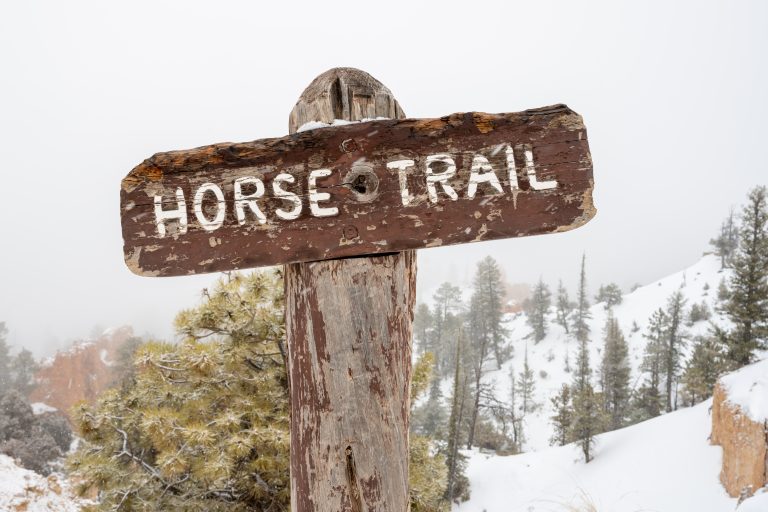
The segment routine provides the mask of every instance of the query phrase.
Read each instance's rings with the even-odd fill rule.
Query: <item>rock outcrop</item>
[[[108,330],[97,339],[75,343],[69,350],[58,353],[44,364],[36,376],[38,385],[29,396],[31,402],[40,402],[57,409],[69,417],[71,407],[82,400],[92,403],[100,393],[115,383],[116,373],[112,365],[121,346],[133,336],[131,327],[122,327]]]
[[[712,409],[712,426],[711,443],[722,446],[723,456],[720,480],[731,497],[748,496],[768,484],[768,421],[760,414],[755,414],[748,404],[743,403],[743,396],[760,395],[760,382],[756,382],[749,374],[756,374],[760,379],[763,372],[747,367],[722,379],[715,387]],[[765,362],[755,363],[762,366]]]

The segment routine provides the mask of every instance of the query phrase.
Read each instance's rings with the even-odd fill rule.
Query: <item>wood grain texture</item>
[[[413,250],[381,256],[290,264],[285,266],[286,328],[288,341],[291,406],[291,507],[293,512],[361,512],[365,511],[404,512],[409,509],[408,464],[409,401],[412,323],[415,298],[416,260]],[[366,83],[366,88],[356,88],[357,94],[338,99],[342,118],[353,120],[370,115],[363,106],[371,103],[389,105],[391,110],[378,111],[380,116],[404,116],[386,87],[362,71],[342,68],[329,71],[314,81],[302,96],[291,114],[291,130],[319,115],[324,102],[331,102],[334,88],[349,90],[348,83]]]
[[[204,273],[302,261],[311,261],[565,231],[582,225],[594,216],[592,166],[585,127],[580,116],[562,104],[550,107],[509,114],[459,113],[437,119],[382,120],[310,130],[280,138],[236,144],[218,144],[191,150],[157,154],[132,170],[122,183],[121,208],[125,260],[131,270],[140,275],[163,276]],[[362,85],[332,80],[324,91],[317,83],[310,86],[316,94],[293,109],[290,126],[295,130],[303,116],[316,115],[325,120],[340,113],[354,118],[403,114],[391,94],[366,94]],[[254,200],[264,219],[263,223],[246,207],[242,221],[236,216],[235,181],[248,176],[256,178],[265,186],[262,196]],[[429,197],[428,174],[444,172],[444,162],[429,162],[436,155],[448,155],[456,165],[456,173],[444,182],[457,194],[454,201],[441,183],[434,184],[436,197]],[[186,231],[182,233],[176,220],[163,221],[164,236],[156,222],[155,197],[161,198],[161,210],[179,209],[178,192],[185,198]],[[291,200],[275,196],[275,179],[282,173],[295,181],[281,185],[301,202],[301,211],[293,221],[280,218],[278,212],[292,209]],[[469,186],[477,157],[486,159],[498,179],[498,187],[479,182],[473,198]],[[205,183],[221,190],[221,204],[210,190],[201,196],[203,219],[213,219],[222,212],[220,225],[207,231],[194,211],[195,195]],[[398,171],[386,166],[397,160],[413,160],[405,175],[408,203],[403,205],[403,192]],[[329,195],[316,205],[339,210],[334,216],[314,216],[310,204],[314,192]],[[320,169],[329,169],[330,175],[316,179],[316,189],[311,189],[309,174]],[[555,189],[536,190],[533,179],[557,182]],[[339,106],[321,108],[335,97]],[[530,149],[531,165],[526,161],[526,148]],[[333,92],[334,88],[348,93],[341,95]]]
[[[412,319],[415,293],[415,252],[409,251],[385,256],[346,259],[289,265],[286,272],[286,302],[290,371],[291,409],[291,501],[293,512],[324,511],[390,511],[405,512],[408,508],[408,441]]]

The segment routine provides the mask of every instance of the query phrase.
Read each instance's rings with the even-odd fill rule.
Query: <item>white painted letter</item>
[[[487,158],[481,155],[474,155],[471,167],[471,171],[467,194],[470,199],[475,197],[478,183],[489,183],[497,192],[502,193],[503,189],[496,174]]]
[[[426,182],[429,199],[434,203],[438,202],[435,183],[440,183],[445,193],[454,201],[458,199],[458,195],[447,182],[450,178],[454,176],[456,172],[456,166],[454,161],[450,155],[446,154],[427,155],[426,162]],[[441,162],[447,165],[445,172],[434,174],[431,168],[432,162]]]
[[[154,209],[155,213],[157,230],[160,237],[166,237],[165,221],[173,219],[177,219],[179,223],[178,233],[183,234],[187,233],[187,215],[186,204],[183,191],[180,186],[176,191],[176,197],[178,208],[174,210],[162,210],[162,196],[154,195]]]
[[[323,217],[334,216],[338,214],[338,207],[331,207],[325,208],[318,206],[318,201],[326,201],[330,198],[330,194],[326,192],[317,192],[317,178],[330,176],[332,172],[331,169],[318,169],[310,172],[308,179],[309,196],[310,210],[313,216],[318,217]]]
[[[514,192],[519,189],[515,160],[514,153],[512,146],[508,144],[505,149],[507,165],[508,173],[508,178],[510,186],[510,190]]]
[[[205,231],[213,231],[219,228],[224,222],[226,210],[224,195],[220,187],[212,183],[205,183],[198,188],[195,194],[193,202],[193,206],[196,218]],[[217,202],[217,210],[216,215],[213,220],[207,219],[202,209],[203,201],[204,197],[207,192],[211,192],[215,195]]]
[[[387,169],[397,169],[398,171],[399,184],[401,193],[402,206],[409,206],[412,197],[409,193],[407,182],[407,174],[406,169],[415,165],[414,160],[406,159],[389,162],[387,164]]]
[[[534,164],[532,150],[527,148],[524,150],[525,158],[525,166],[531,188],[535,190],[543,190],[556,188],[558,184],[556,180],[544,181],[538,181]]]
[[[300,215],[302,207],[301,199],[295,194],[279,187],[282,182],[290,183],[294,183],[295,179],[291,174],[281,173],[276,176],[273,180],[273,187],[274,195],[294,204],[294,209],[287,211],[278,208],[275,213],[282,219],[287,220],[294,220]]]
[[[245,208],[249,208],[256,216],[260,224],[266,223],[266,216],[259,208],[255,199],[263,196],[265,189],[262,181],[258,178],[250,176],[237,178],[234,183],[234,199],[236,214],[239,225],[243,225],[246,219]],[[250,184],[255,185],[256,191],[251,194],[243,194],[242,190],[243,184]]]

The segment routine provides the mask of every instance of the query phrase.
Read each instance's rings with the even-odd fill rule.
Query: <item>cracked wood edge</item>
[[[241,144],[219,144],[191,150],[157,154],[135,168],[122,182],[121,209],[125,260],[131,270],[140,275],[167,276],[241,269],[273,264],[328,259],[564,231],[580,226],[594,216],[592,166],[586,131],[580,116],[563,105],[509,114],[464,113],[437,119],[384,120],[314,130],[277,139],[267,139]],[[329,88],[327,95],[318,93],[308,100],[311,108],[297,104],[293,112],[320,112],[320,98],[328,102],[342,91],[348,91],[324,117],[352,111],[356,117],[402,115],[401,109],[387,91],[383,100],[346,84]],[[434,154],[449,154],[455,159],[456,173],[445,183],[459,195],[452,201],[441,184],[435,185],[438,196],[433,202],[426,181],[426,164]],[[246,208],[243,220],[236,217],[234,182],[247,176],[258,177],[265,190],[256,203],[264,216],[262,223]],[[278,210],[285,208],[285,200],[273,196],[271,189],[277,175],[289,176],[296,181],[288,187],[304,208],[291,221],[277,218]],[[473,163],[476,156],[487,158],[500,182],[500,190],[480,182],[473,197],[468,197]],[[208,231],[201,223],[193,196],[206,185],[214,185],[223,200],[199,204],[209,219],[223,212],[219,226]],[[330,216],[315,216],[311,211],[310,172],[322,168],[331,169],[331,174],[317,182],[317,192],[328,195],[322,205],[338,210]],[[161,209],[184,211],[184,230],[171,220],[167,236],[156,223],[155,197],[162,198]],[[411,203],[404,205],[400,177],[386,163],[409,158],[414,164],[404,177]],[[538,179],[556,180],[557,188],[544,190],[533,188],[524,148],[531,148],[531,165]],[[355,177],[371,180],[372,188],[359,193],[354,185]],[[344,107],[350,98],[363,106]],[[183,209],[178,202],[178,193],[187,199]],[[298,116],[290,122],[293,130],[298,123]],[[505,153],[511,150],[513,163]]]

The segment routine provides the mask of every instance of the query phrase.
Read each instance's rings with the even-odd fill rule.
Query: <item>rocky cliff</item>
[[[60,352],[44,363],[37,375],[38,386],[29,397],[31,402],[42,402],[61,411],[69,416],[71,406],[80,401],[93,402],[99,394],[114,383],[116,378],[113,363],[121,346],[134,335],[130,326],[107,330],[97,339],[77,342],[67,351]]]
[[[712,427],[711,442],[721,446],[723,450],[722,465],[720,479],[730,496],[734,497],[750,495],[768,483],[768,421],[765,416],[766,398],[765,391],[768,387],[768,360],[744,368],[725,377],[719,381],[715,389],[712,408]]]

